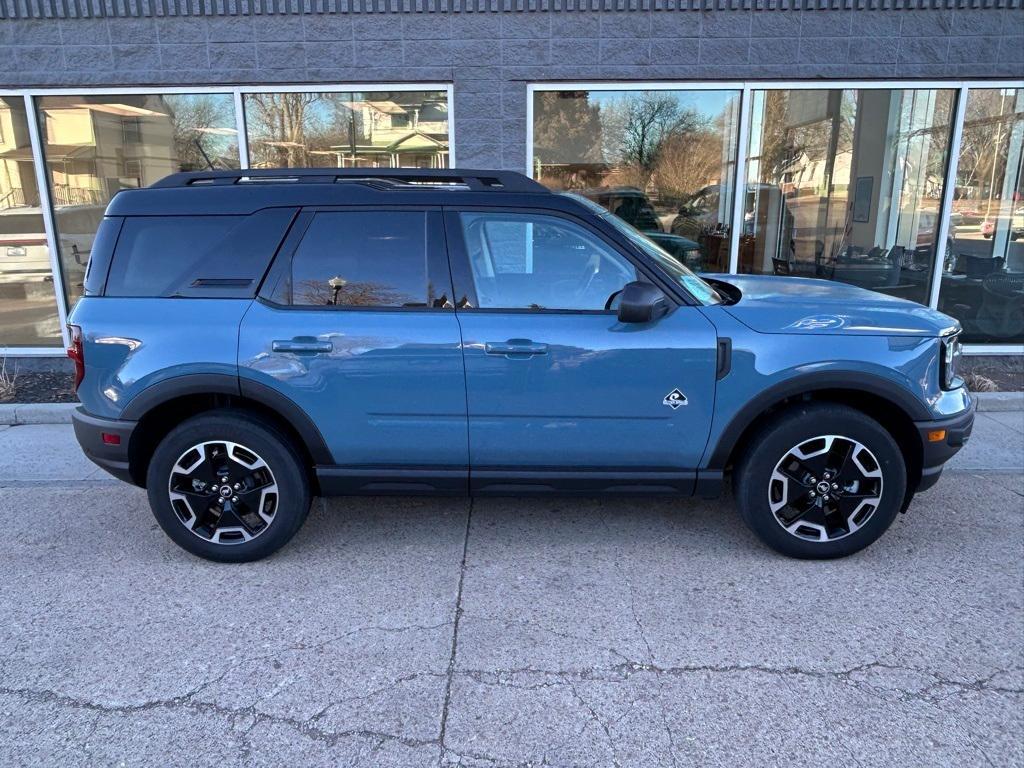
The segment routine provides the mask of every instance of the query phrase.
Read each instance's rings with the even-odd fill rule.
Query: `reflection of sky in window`
[[[740,92],[731,90],[715,91],[589,91],[589,99],[591,103],[603,106],[608,106],[647,94],[658,96],[674,98],[682,109],[694,111],[710,119],[715,118],[726,112],[732,102],[738,98]]]

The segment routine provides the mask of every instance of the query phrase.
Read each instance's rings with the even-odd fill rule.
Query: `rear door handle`
[[[289,340],[273,340],[271,349],[275,352],[306,354],[328,353],[333,350],[333,344],[329,341],[308,340],[300,339],[293,339]]]
[[[548,344],[536,343],[526,339],[511,339],[505,342],[488,342],[484,345],[486,354],[501,355],[511,358],[524,357],[546,354],[548,350]]]

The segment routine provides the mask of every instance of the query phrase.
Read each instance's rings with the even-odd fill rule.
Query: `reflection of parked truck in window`
[[[40,208],[23,206],[0,211],[0,297],[23,298],[32,291],[31,284],[52,281],[49,254]],[[18,295],[10,295],[13,290]]]
[[[581,190],[581,194],[597,203],[635,228],[643,233],[686,266],[693,269],[700,269],[702,265],[702,254],[699,242],[674,232],[666,232],[654,207],[643,191],[632,187],[612,187],[586,190]]]
[[[27,287],[33,283],[52,282],[53,278],[50,257],[41,210],[38,205],[0,210],[0,283],[18,283]],[[63,260],[62,265],[64,283],[73,296],[80,295],[86,266],[94,237],[103,215],[104,206],[96,205],[58,207],[54,210]]]

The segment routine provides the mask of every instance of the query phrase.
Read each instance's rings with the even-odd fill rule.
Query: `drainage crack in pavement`
[[[32,702],[51,704],[105,714],[126,715],[157,710],[183,710],[222,716],[233,722],[237,717],[248,716],[254,720],[246,730],[251,730],[256,725],[266,723],[291,727],[310,739],[332,746],[347,738],[361,738],[394,742],[412,748],[438,745],[438,739],[422,739],[363,728],[334,731],[326,731],[310,725],[310,717],[304,720],[296,718],[257,711],[256,704],[243,708],[225,707],[209,701],[194,701],[192,693],[179,697],[147,701],[138,704],[118,705],[108,705],[62,694],[53,691],[0,687],[0,695],[17,696]]]
[[[528,667],[502,670],[459,670],[455,674],[467,677],[481,684],[524,690],[535,690],[583,682],[622,683],[637,675],[676,677],[705,674],[760,674],[784,677],[803,677],[828,681],[838,681],[871,693],[894,692],[904,699],[937,704],[955,694],[972,692],[1013,696],[1024,694],[1024,688],[996,685],[991,684],[999,676],[1024,669],[1016,667],[996,671],[982,678],[967,681],[945,678],[935,672],[914,667],[872,662],[846,669],[832,671],[758,665],[700,665],[663,667],[635,662],[630,664],[569,670],[546,670]],[[880,687],[855,676],[881,670],[891,672],[910,672],[931,678],[933,682],[915,691],[897,687]],[[538,676],[554,679],[533,683],[518,683],[509,678]],[[948,696],[932,696],[931,692],[952,689]]]
[[[474,505],[474,501],[471,497],[468,506],[463,551],[456,597],[451,648],[446,680],[438,739],[439,750],[438,765],[444,765],[446,751],[445,742],[448,716],[450,707],[452,683],[454,678],[457,652],[459,625],[463,613],[462,602],[464,582],[467,564],[468,546]]]

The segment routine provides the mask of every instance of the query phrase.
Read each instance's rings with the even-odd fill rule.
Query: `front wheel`
[[[161,440],[150,462],[147,474],[147,487],[150,504],[158,523],[172,540],[194,555],[222,562],[248,562],[266,557],[285,545],[300,528],[311,506],[310,484],[302,462],[288,438],[268,422],[242,411],[201,414],[182,423]]]
[[[741,517],[759,538],[775,550],[792,557],[818,559],[841,557],[857,552],[875,541],[892,524],[903,502],[907,484],[905,460],[895,440],[879,423],[851,407],[809,402],[783,411],[750,439],[750,447],[735,468],[735,493]]]

